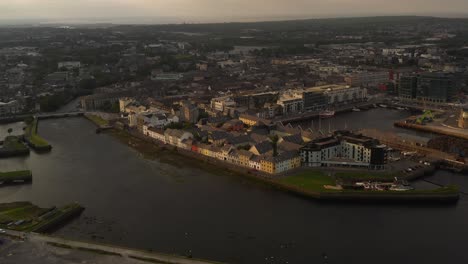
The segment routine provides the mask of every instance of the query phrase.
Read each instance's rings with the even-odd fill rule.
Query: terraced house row
[[[148,136],[169,145],[182,149],[198,153],[204,156],[212,158],[234,165],[270,174],[278,174],[301,166],[301,159],[298,151],[301,145],[297,145],[292,148],[288,145],[279,143],[275,148],[274,143],[265,136],[264,137],[257,135],[255,139],[245,135],[236,137],[231,134],[227,134],[228,138],[221,139],[223,133],[211,133],[209,136],[210,139],[203,142],[195,140],[195,136],[190,132],[184,130],[174,129],[169,129],[163,130],[151,127],[143,126],[143,133]],[[264,140],[260,142],[256,142],[255,140],[259,141],[260,139]]]
[[[239,130],[232,130],[232,124],[237,124],[238,120],[231,120],[223,124],[230,124],[221,126],[213,124],[213,126],[199,124],[198,127],[186,130],[176,129],[168,129],[164,130],[153,127],[148,124],[143,126],[143,133],[152,138],[181,149],[198,153],[204,156],[219,160],[230,164],[274,175],[286,172],[302,166],[311,167],[362,167],[370,169],[385,169],[387,161],[387,147],[374,139],[355,134],[349,131],[337,131],[330,135],[315,132],[309,129],[305,130],[299,127],[285,126],[280,123],[265,125],[258,124],[248,129],[244,129],[239,126]]]

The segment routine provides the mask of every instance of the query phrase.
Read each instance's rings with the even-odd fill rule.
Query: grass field
[[[324,186],[327,185],[334,186],[336,183],[335,178],[331,177],[320,171],[305,171],[307,172],[302,172],[296,175],[288,176],[277,181],[278,183],[283,184],[287,187],[297,188],[306,192],[323,193],[321,194],[328,193],[350,195],[362,195],[360,194],[380,196],[381,195],[425,195],[432,196],[430,195],[458,194],[460,189],[456,186],[449,186],[428,190],[415,190],[403,192],[399,191],[379,191],[357,190],[348,189],[340,190],[325,189]],[[341,173],[339,177],[362,177],[361,173],[354,175],[352,171],[351,173]],[[376,178],[373,174],[370,174],[370,177]]]
[[[88,115],[85,116],[94,123],[99,126],[105,126],[109,125],[109,123],[108,121],[104,119],[99,116],[93,115],[88,114]]]
[[[19,137],[15,136],[7,136],[4,140],[3,146],[3,150],[8,151],[24,151],[28,149],[26,145],[22,143]]]
[[[335,180],[331,177],[319,171],[306,171],[308,172],[303,172],[296,175],[290,176],[284,178],[279,180],[280,183],[295,187],[297,187],[307,191],[320,192],[325,191],[324,185],[334,185],[336,184]]]
[[[41,208],[28,202],[15,202],[17,203],[0,204],[0,228],[22,231],[31,231],[38,230],[43,226],[59,224],[59,222],[64,220],[63,217],[76,209],[80,208],[80,206],[76,204],[72,204],[61,208]]]
[[[25,180],[31,180],[32,176],[32,174],[30,170],[23,170],[25,171],[20,171],[4,172],[0,172],[0,181],[4,182],[6,181]]]
[[[44,139],[37,134],[38,119],[35,119],[31,122],[30,122],[26,128],[25,132],[25,136],[29,142],[30,142],[37,147],[48,147],[49,145],[49,143]]]
[[[399,174],[395,173],[383,172],[338,172],[334,175],[337,179],[350,180],[358,180],[356,179],[363,180],[385,180],[392,179]]]

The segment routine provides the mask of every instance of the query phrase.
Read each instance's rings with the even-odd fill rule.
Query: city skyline
[[[214,22],[249,21],[294,19],[313,18],[341,17],[400,15],[424,15],[448,17],[467,17],[461,10],[468,10],[468,2],[457,0],[448,0],[444,6],[440,6],[440,1],[433,0],[427,1],[419,0],[413,1],[409,4],[400,0],[390,3],[383,1],[328,0],[308,1],[302,0],[282,1],[278,0],[268,1],[235,1],[227,0],[223,1],[203,0],[197,1],[179,0],[171,1],[157,0],[153,1],[149,0],[99,0],[95,1],[85,0],[72,1],[66,0],[59,1],[55,0],[21,0],[17,1],[0,3],[0,21],[9,21],[13,23],[22,21],[47,22],[67,22],[71,23],[92,22],[130,23],[153,23]]]

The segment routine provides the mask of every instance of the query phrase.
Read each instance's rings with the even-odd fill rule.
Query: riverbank
[[[0,228],[26,232],[47,232],[51,231],[67,222],[69,220],[79,215],[85,209],[78,204],[72,204],[59,208],[54,207],[50,208],[41,208],[29,202],[16,202],[14,203],[0,204]]]
[[[122,130],[112,130],[111,135],[117,138],[122,142],[139,151],[145,158],[150,159],[158,158],[164,160],[167,155],[177,155],[187,157],[183,160],[179,157],[178,162],[182,162],[185,164],[195,164],[211,171],[216,168],[222,171],[229,170],[241,176],[247,177],[251,179],[300,196],[324,201],[329,200],[352,201],[402,201],[406,202],[410,201],[421,202],[456,202],[459,198],[458,188],[452,186],[448,188],[441,188],[432,190],[399,192],[395,191],[373,191],[339,190],[321,188],[325,185],[336,186],[336,179],[330,178],[325,181],[319,186],[314,185],[306,181],[298,184],[293,184],[296,177],[307,179],[313,182],[320,182],[323,177],[317,174],[312,170],[304,168],[289,173],[285,176],[273,177],[248,168],[244,168],[230,164],[186,150],[175,148],[171,146],[167,147],[153,139],[147,138],[143,135],[136,134],[137,132],[130,133]],[[301,173],[312,173],[304,178]],[[417,175],[413,178],[423,177],[424,173]],[[294,180],[288,181],[284,179],[292,179]],[[371,177],[367,174],[366,178]]]
[[[416,130],[431,133],[442,135],[450,136],[463,139],[468,141],[468,131],[459,129],[452,128],[444,126],[438,126],[429,124],[423,125],[416,124],[403,121],[398,121],[393,124],[397,127]]]
[[[73,240],[35,233],[26,233],[7,230],[3,236],[9,243],[8,254],[9,263],[31,263],[28,259],[34,259],[35,263],[90,263],[108,263],[119,264],[142,263],[161,263],[184,264],[220,264],[220,262],[216,262],[168,254],[153,252],[91,242]],[[0,262],[6,253],[0,251]],[[28,252],[27,256],[22,252]]]
[[[294,175],[285,177],[277,181],[278,187],[292,192],[296,192],[303,195],[324,200],[349,201],[386,201],[401,202],[405,201],[424,202],[456,202],[459,198],[459,189],[455,186],[448,186],[430,190],[415,190],[402,192],[400,191],[373,191],[361,190],[343,189],[337,184],[337,180],[344,175],[332,176],[327,176],[324,172],[315,170],[316,171],[307,171]]]
[[[38,135],[38,120],[39,119],[35,118],[33,120],[29,120],[27,126],[25,130],[24,138],[28,145],[34,150],[38,152],[47,152],[51,151],[52,147],[47,141]]]
[[[32,180],[32,172],[29,170],[24,170],[22,171],[1,172],[0,173],[0,186],[4,185],[15,184],[31,182]]]

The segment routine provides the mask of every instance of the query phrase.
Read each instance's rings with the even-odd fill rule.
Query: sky
[[[150,18],[155,21],[176,20],[183,22],[196,22],[258,20],[280,18],[308,18],[386,15],[407,15],[464,16],[468,13],[468,0],[0,0],[0,20],[63,20],[96,19],[106,20],[119,18],[137,22],[138,19]]]

